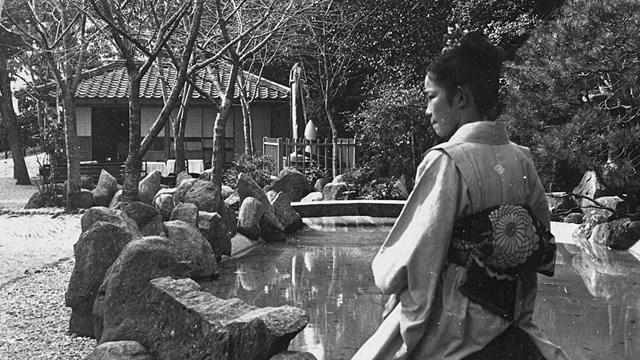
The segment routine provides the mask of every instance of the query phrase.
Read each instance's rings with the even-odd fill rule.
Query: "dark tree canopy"
[[[548,190],[570,191],[579,181],[584,170],[596,170],[611,189],[630,194],[636,193],[640,182],[640,160],[640,131],[638,127],[640,108],[638,79],[640,75],[640,40],[637,35],[640,30],[640,3],[633,0],[615,0],[604,2],[596,0],[579,1],[569,0],[555,20],[536,29],[517,55],[516,61],[507,70],[508,99],[505,116],[515,140],[532,147],[539,171]]]

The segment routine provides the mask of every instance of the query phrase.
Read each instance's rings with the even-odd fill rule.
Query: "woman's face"
[[[437,135],[444,138],[448,138],[452,136],[459,127],[461,119],[458,109],[448,100],[446,90],[435,83],[428,73],[425,79],[425,90],[428,102],[426,114],[430,119],[430,123]]]

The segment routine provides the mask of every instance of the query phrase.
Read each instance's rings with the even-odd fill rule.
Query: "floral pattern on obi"
[[[493,267],[500,269],[504,269],[522,264],[538,247],[537,243],[539,239],[535,231],[532,220],[526,210],[519,206],[508,205],[500,207],[489,214],[489,218],[493,228],[493,253],[484,259],[485,263]]]
[[[449,260],[467,267],[472,259],[499,274],[514,274],[521,271],[535,269],[545,275],[552,276],[555,263],[555,245],[553,241],[553,236],[544,225],[537,220],[528,206],[510,205],[500,205],[463,218],[457,221],[454,231],[449,256]]]
[[[514,319],[516,292],[517,294],[517,278],[521,272],[535,270],[547,276],[553,276],[555,264],[555,255],[556,247],[553,241],[553,236],[545,226],[535,218],[531,209],[527,206],[509,205],[502,205],[487,209],[479,213],[470,215],[458,220],[455,224],[450,248],[448,254],[449,261],[464,266],[467,270],[467,278],[458,289],[471,300],[483,306],[492,312],[510,321]]]

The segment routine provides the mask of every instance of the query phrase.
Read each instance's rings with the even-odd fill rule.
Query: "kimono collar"
[[[455,143],[470,142],[487,144],[500,145],[508,144],[509,142],[508,136],[503,122],[499,121],[480,121],[466,124],[460,127],[449,140],[448,143]]]

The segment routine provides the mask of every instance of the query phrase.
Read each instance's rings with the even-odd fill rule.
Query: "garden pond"
[[[378,327],[386,297],[375,287],[370,266],[372,260],[393,224],[393,218],[346,217],[305,218],[306,227],[294,235],[285,243],[260,244],[246,255],[224,262],[221,267],[219,281],[202,283],[203,289],[221,298],[237,297],[249,304],[260,307],[290,305],[304,309],[309,315],[309,325],[292,340],[289,349],[313,353],[318,360],[350,359],[360,346]],[[640,360],[640,262],[632,252],[609,251],[602,247],[584,242],[579,246],[571,239],[559,238],[556,273],[553,278],[539,276],[539,289],[534,320],[550,339],[564,348],[572,360]]]

